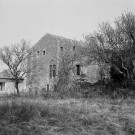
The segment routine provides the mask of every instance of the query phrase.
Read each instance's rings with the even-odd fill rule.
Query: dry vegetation
[[[44,100],[40,98],[36,99],[25,98],[7,99],[3,98],[0,102],[0,135],[46,135],[44,134],[51,135],[66,135],[64,134],[71,135],[135,135],[135,105],[134,100],[130,99],[126,100],[118,99],[120,100],[101,99],[97,98],[97,99],[86,100],[82,99],[50,99]]]

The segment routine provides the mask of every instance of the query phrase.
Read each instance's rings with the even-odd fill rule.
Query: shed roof
[[[0,77],[0,82],[14,82],[15,80],[15,78],[10,78]],[[23,81],[25,79],[20,79],[20,81]]]

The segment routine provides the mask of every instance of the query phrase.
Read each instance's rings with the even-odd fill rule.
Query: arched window
[[[50,78],[55,77],[56,77],[56,65],[54,64],[55,65],[50,65]]]
[[[52,65],[50,65],[49,69],[50,67],[50,78],[52,78]]]
[[[53,77],[57,76],[56,75],[56,65],[53,65]]]

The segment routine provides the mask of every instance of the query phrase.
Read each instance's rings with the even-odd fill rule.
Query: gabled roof
[[[68,40],[66,41],[81,43],[78,41],[74,40],[60,36],[54,35],[55,34],[46,33],[41,39],[45,37],[46,36],[50,36],[59,40]]]
[[[73,44],[75,44],[79,46],[81,46],[82,43],[79,41],[74,40],[60,36],[55,35],[48,33],[47,33],[32,47],[32,49],[37,45],[43,40],[45,40],[43,39],[47,37],[47,36],[51,37],[60,41],[65,41],[69,42]]]
[[[12,76],[9,71],[8,73],[8,70],[2,70],[4,71],[0,72],[0,78],[12,78]]]
[[[9,73],[4,73],[9,71],[7,70],[4,71],[6,72],[2,71],[4,72],[0,72],[0,82],[10,82],[13,81],[11,82],[15,81],[15,77],[14,79]],[[20,77],[20,81],[23,81],[25,79],[21,78]]]

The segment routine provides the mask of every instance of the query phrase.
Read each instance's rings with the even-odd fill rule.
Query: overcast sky
[[[0,48],[4,45],[9,45],[17,42],[23,39],[30,40],[33,45],[46,33],[51,33],[57,35],[63,36],[69,38],[78,40],[82,39],[82,35],[87,33],[92,32],[97,29],[98,23],[109,20],[107,21],[113,22],[115,18],[119,16],[125,10],[131,11],[135,12],[135,0],[0,0]]]

